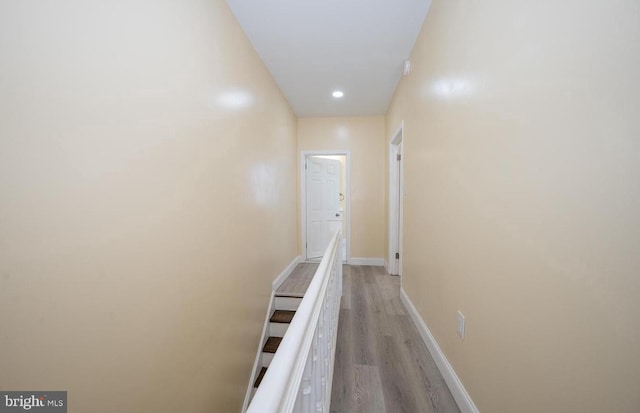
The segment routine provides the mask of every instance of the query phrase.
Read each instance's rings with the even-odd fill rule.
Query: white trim
[[[351,213],[351,156],[349,150],[309,150],[300,152],[300,213],[301,243],[302,259],[304,262],[307,258],[306,237],[307,230],[306,225],[306,174],[305,165],[306,157],[315,155],[324,156],[345,156],[346,174],[346,192],[345,196],[346,204],[345,218],[346,222],[346,233],[343,234],[343,238],[346,239],[346,257],[342,257],[344,261],[348,261],[351,253],[350,223]]]
[[[267,330],[269,327],[269,322],[273,312],[274,302],[274,293],[272,292],[265,318],[262,332],[256,354],[255,360],[251,372],[248,385],[243,404],[241,412],[245,412],[246,411],[251,400],[252,392],[254,388],[254,384],[258,373],[258,365],[262,366],[262,351],[267,339]]]
[[[385,258],[384,262],[384,266],[385,270],[389,275],[390,273],[389,269],[390,270],[388,261]]]
[[[356,265],[377,266],[384,266],[385,263],[384,258],[362,258],[352,257],[347,261],[349,265]]]
[[[298,263],[302,262],[302,256],[296,256],[291,262],[272,282],[272,291],[276,291],[284,281],[292,272],[294,270]]]
[[[401,299],[410,316],[417,328],[443,377],[451,392],[462,413],[480,413],[457,375],[423,319],[420,315],[402,287],[400,293]]]
[[[404,121],[401,121],[400,127],[389,140],[389,190],[388,194],[389,212],[388,222],[389,226],[389,230],[388,273],[395,275],[402,275],[403,246],[402,244],[403,212],[403,198],[404,178],[403,167],[404,157],[403,153],[404,143]],[[403,158],[400,164],[399,172],[395,166],[397,162],[396,155],[401,155]],[[395,255],[396,251],[400,253],[400,258],[396,260]],[[396,196],[399,192],[401,196]]]

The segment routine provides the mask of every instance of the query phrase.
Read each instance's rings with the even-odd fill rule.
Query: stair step
[[[302,297],[275,295],[274,306],[276,310],[281,310],[296,311],[302,301]]]
[[[263,352],[268,353],[275,353],[277,350],[282,340],[282,337],[269,337],[263,348]]]
[[[269,353],[263,352],[262,355],[262,359],[261,357],[262,362],[261,367],[269,367],[275,355],[274,353]]]
[[[277,337],[284,337],[290,325],[290,323],[269,322],[268,335],[268,336]]]
[[[295,311],[280,310],[276,310],[270,319],[270,322],[279,323],[291,323],[291,321],[294,315],[295,315]]]
[[[259,387],[260,384],[267,370],[267,367],[262,367],[260,372],[254,384],[255,389],[256,388]]]

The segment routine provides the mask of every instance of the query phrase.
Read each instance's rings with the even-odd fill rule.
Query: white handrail
[[[255,395],[248,408],[246,413],[325,413],[329,411],[340,301],[342,293],[342,262],[339,251],[341,235],[339,229],[333,236],[314,276],[283,338]]]

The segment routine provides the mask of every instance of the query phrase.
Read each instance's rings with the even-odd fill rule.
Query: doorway
[[[332,235],[338,227],[342,230],[343,238],[341,249],[342,261],[347,260],[350,250],[350,239],[349,235],[350,221],[350,184],[349,179],[350,157],[348,151],[302,151],[301,156],[301,229],[302,255],[305,261],[320,261],[331,239]]]
[[[389,266],[388,270],[391,275],[396,275],[400,276],[402,273],[402,242],[403,238],[402,234],[403,224],[403,161],[403,124],[402,124],[391,140],[389,150],[389,252],[388,260]]]

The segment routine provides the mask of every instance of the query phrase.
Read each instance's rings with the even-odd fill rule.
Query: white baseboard
[[[246,411],[251,400],[252,394],[254,388],[253,385],[257,377],[258,371],[258,366],[262,364],[262,349],[266,342],[269,323],[270,318],[273,311],[274,303],[274,295],[272,292],[271,296],[266,314],[262,332],[258,345],[256,355],[250,376],[241,412],[243,413]]]
[[[351,265],[357,265],[378,266],[384,266],[384,258],[355,258],[353,257],[348,259],[348,264]]]
[[[385,270],[388,274],[390,274],[389,265],[388,261],[385,258],[384,262],[384,266]]]
[[[294,270],[298,263],[302,262],[302,256],[296,256],[292,261],[274,280],[272,284],[272,289],[273,291],[277,290],[284,281],[291,273]]]
[[[463,385],[424,321],[402,287],[401,289],[401,300],[406,308],[410,316],[417,328],[450,390],[462,413],[480,413]]]

